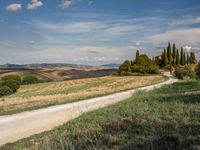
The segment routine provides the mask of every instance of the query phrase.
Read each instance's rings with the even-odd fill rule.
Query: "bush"
[[[131,71],[134,72],[146,74],[159,74],[160,73],[159,68],[158,66],[154,65],[147,66],[139,65],[135,65],[131,67]]]
[[[175,75],[180,79],[190,78],[191,79],[195,79],[196,75],[195,71],[194,71],[188,66],[178,66],[180,67],[176,67],[175,71]]]
[[[0,86],[0,97],[11,94],[14,92],[7,86]]]
[[[1,84],[2,86],[6,86],[10,88],[12,91],[12,92],[16,92],[18,88],[19,90],[20,86],[20,83],[18,81],[14,80],[3,80]]]
[[[1,78],[2,81],[9,80],[14,80],[20,83],[21,83],[21,77],[18,75],[8,75]]]
[[[22,79],[22,83],[25,84],[34,84],[39,82],[38,78],[34,76],[26,76]]]
[[[119,70],[118,73],[125,72],[130,72],[131,70],[131,62],[128,60],[127,59],[124,63],[119,66]]]
[[[197,79],[200,79],[200,60],[195,69],[197,77]]]
[[[156,65],[152,65],[148,67],[148,73],[151,74],[159,74],[160,72],[160,70],[158,66]]]

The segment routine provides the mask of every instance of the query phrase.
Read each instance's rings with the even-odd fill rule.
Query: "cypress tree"
[[[140,54],[138,49],[136,53],[136,57],[135,62],[137,66],[139,63],[139,58]]]
[[[173,66],[177,65],[176,64],[176,46],[177,45],[173,44],[173,55],[172,53],[173,61]]]
[[[182,47],[181,48],[181,53],[180,64],[183,65],[184,65],[184,51]]]
[[[179,50],[177,48],[176,59],[176,65],[180,65],[180,61]]]
[[[186,65],[186,54],[184,52],[183,57],[183,65]]]
[[[191,64],[196,64],[196,57],[194,52],[191,52]]]
[[[169,62],[169,64],[172,64],[172,56],[171,45],[169,41],[167,49],[167,55]]]
[[[167,52],[166,51],[166,47],[164,50],[164,55],[163,53],[164,57],[164,66],[167,66],[168,62]]]
[[[188,66],[190,63],[190,57],[188,53],[187,54],[187,61],[186,62]]]

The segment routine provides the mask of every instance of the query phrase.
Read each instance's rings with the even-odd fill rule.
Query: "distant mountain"
[[[119,67],[121,65],[119,64],[104,64],[106,65],[101,65],[102,67],[113,68],[115,69]]]
[[[72,69],[87,69],[85,70],[90,69],[88,70],[104,69],[105,67],[114,68],[108,65],[109,66],[93,66],[87,65],[73,64],[57,63],[42,63],[40,64],[27,64],[23,65],[15,64],[8,64],[0,65],[0,68],[1,70],[6,69],[11,69],[9,70],[16,69],[14,70],[23,69],[51,69],[55,68]]]

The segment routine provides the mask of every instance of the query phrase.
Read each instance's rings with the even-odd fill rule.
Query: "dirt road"
[[[84,113],[116,103],[120,101],[122,101],[132,96],[136,91],[141,90],[152,90],[152,89],[161,87],[162,85],[171,84],[178,81],[174,78],[168,73],[164,73],[169,77],[169,80],[165,82],[145,87],[114,94],[107,96],[95,98],[90,99],[78,102],[76,102],[69,104],[59,105],[42,109],[11,115],[5,116],[1,116],[0,119],[0,146],[5,144],[8,143],[14,142],[20,139],[28,137],[35,134],[41,133],[41,132],[50,130],[62,124],[79,116]]]

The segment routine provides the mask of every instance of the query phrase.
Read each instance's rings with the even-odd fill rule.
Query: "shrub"
[[[21,83],[21,77],[18,75],[8,75],[1,78],[2,81],[9,80],[14,80],[20,83]]]
[[[124,71],[125,72],[130,72],[131,70],[131,62],[128,60],[127,59],[124,63],[119,66],[119,71],[118,72],[120,73]]]
[[[14,92],[7,86],[0,86],[0,97],[11,94]]]
[[[154,65],[147,66],[139,65],[135,65],[131,67],[131,71],[134,72],[146,74],[159,74],[160,73],[159,68],[158,66]]]
[[[196,73],[198,79],[200,79],[200,60],[195,69]]]
[[[20,86],[20,83],[18,81],[14,80],[10,80],[12,79],[8,80],[3,80],[1,84],[2,86],[6,86],[10,88],[12,91],[12,92],[16,92],[18,88],[19,90]]]
[[[159,74],[160,72],[159,67],[156,65],[152,65],[148,67],[148,73],[151,74]]]
[[[178,66],[180,67],[176,67],[175,71],[175,75],[180,79],[190,78],[191,79],[195,79],[196,76],[195,71],[194,71],[188,66]]]
[[[34,76],[26,76],[22,79],[22,83],[25,84],[34,84],[39,82],[38,78]]]

